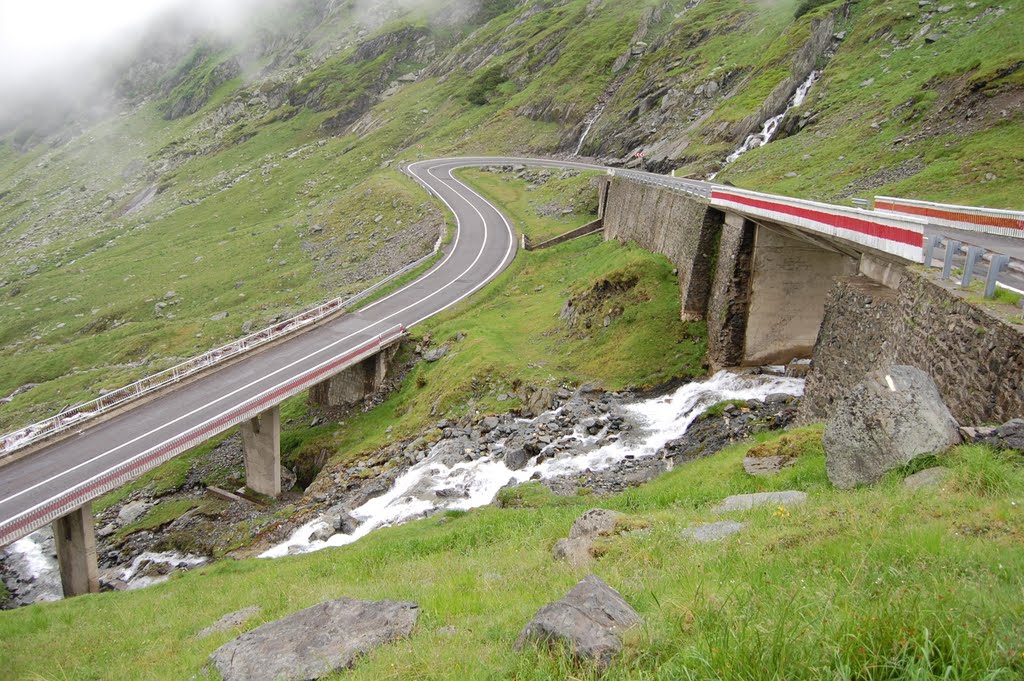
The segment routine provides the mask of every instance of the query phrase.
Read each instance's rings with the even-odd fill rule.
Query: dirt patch
[[[596,326],[608,326],[625,312],[625,305],[647,301],[649,297],[636,289],[640,279],[639,274],[631,271],[617,271],[599,280],[593,284],[584,292],[570,296],[560,312],[560,319],[570,332],[581,336],[586,335],[588,330]]]

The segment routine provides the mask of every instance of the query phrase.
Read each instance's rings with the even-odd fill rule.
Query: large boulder
[[[549,646],[563,644],[577,657],[594,662],[600,666],[607,666],[622,649],[621,632],[642,622],[641,618],[620,594],[594,575],[590,575],[577,584],[563,599],[542,607],[520,633],[515,644],[516,650],[520,650],[530,641]]]
[[[902,466],[920,456],[943,451],[959,443],[958,425],[947,408],[930,376],[917,368],[898,365],[872,372],[841,401],[826,425],[823,438],[828,476],[835,487],[846,489],[876,482],[888,471]]]
[[[283,619],[268,623],[242,635],[217,649],[209,658],[225,681],[303,681],[319,679],[333,672],[351,668],[358,657],[384,644],[409,636],[416,622],[419,610],[417,604],[409,602],[381,601],[371,602],[344,598],[325,602],[298,612]]]

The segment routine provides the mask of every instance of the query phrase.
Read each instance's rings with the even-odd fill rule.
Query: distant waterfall
[[[604,112],[606,105],[602,103],[588,114],[584,120],[584,129],[574,153],[575,156],[579,156],[585,142],[593,126]]]
[[[730,164],[737,160],[740,156],[752,149],[765,145],[773,138],[781,122],[790,110],[803,104],[809,91],[820,75],[818,71],[813,71],[809,76],[797,89],[784,112],[767,120],[764,124],[760,132],[749,135],[740,147],[726,157],[726,164]],[[708,178],[714,180],[714,174]]]

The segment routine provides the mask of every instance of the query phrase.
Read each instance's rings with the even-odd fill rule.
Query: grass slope
[[[220,563],[139,592],[103,594],[0,613],[0,650],[6,678],[175,679],[196,674],[211,651],[239,633],[236,629],[199,641],[194,634],[223,615],[256,603],[263,612],[247,629],[332,597],[412,599],[423,611],[412,638],[369,654],[346,679],[595,679],[1014,679],[1024,672],[1021,593],[1024,558],[1019,492],[1024,476],[1016,459],[978,447],[961,447],[939,461],[954,470],[941,489],[910,493],[899,484],[903,473],[893,474],[876,487],[840,493],[828,486],[819,440],[810,436],[796,466],[769,480],[747,477],[740,462],[749,444],[733,446],[712,458],[688,464],[643,487],[606,499],[554,498],[529,487],[503,495],[515,508],[491,507],[424,520],[377,532],[349,547],[271,561],[249,560]],[[519,630],[540,605],[560,597],[586,573],[552,561],[551,548],[581,512],[595,505],[622,511],[645,529],[605,540],[594,571],[622,593],[646,620],[644,626],[627,634],[625,655],[604,675],[556,654],[510,649]],[[760,509],[728,516],[750,524],[742,534],[708,545],[694,546],[679,536],[683,527],[719,518],[710,509],[728,494],[799,488],[811,494],[804,507]]]

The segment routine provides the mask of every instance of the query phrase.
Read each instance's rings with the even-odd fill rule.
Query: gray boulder
[[[905,478],[903,482],[905,488],[909,490],[913,491],[940,486],[948,477],[951,472],[949,468],[939,466],[926,469]]]
[[[771,492],[736,495],[728,497],[713,510],[718,513],[749,510],[754,508],[768,505],[777,506],[794,506],[802,504],[807,500],[807,494],[800,491],[782,491],[780,492]]]
[[[210,659],[225,681],[285,681],[319,679],[333,672],[351,668],[358,657],[384,644],[409,636],[416,622],[419,610],[417,604],[409,602],[379,601],[373,602],[343,598],[318,604],[280,620],[263,625],[242,635],[214,651]]]
[[[515,644],[515,649],[520,650],[531,641],[545,646],[566,645],[577,658],[594,662],[600,666],[607,666],[622,649],[621,632],[642,622],[641,618],[618,593],[595,575],[590,575],[577,584],[563,599],[542,607],[520,633]]]
[[[228,630],[240,626],[260,614],[261,610],[260,606],[251,606],[241,610],[227,614],[214,623],[197,633],[195,638],[202,639],[207,638],[213,634]]]
[[[691,527],[684,529],[681,533],[683,537],[696,543],[709,543],[721,540],[744,529],[748,524],[732,521],[721,521],[719,522],[707,523]]]
[[[1014,419],[1000,426],[994,427],[970,427],[961,429],[961,434],[970,442],[989,445],[998,449],[1013,449],[1024,452],[1024,419]]]
[[[124,525],[129,525],[135,522],[145,514],[152,504],[144,500],[137,500],[126,504],[119,510],[117,518],[120,523]]]
[[[898,365],[872,372],[841,401],[826,425],[823,438],[828,476],[835,487],[843,489],[876,482],[888,471],[906,464],[920,456],[940,452],[960,443],[958,427],[929,375],[914,367]]]
[[[444,345],[438,347],[429,349],[424,352],[422,356],[425,361],[430,362],[437,362],[448,354],[450,346]]]

